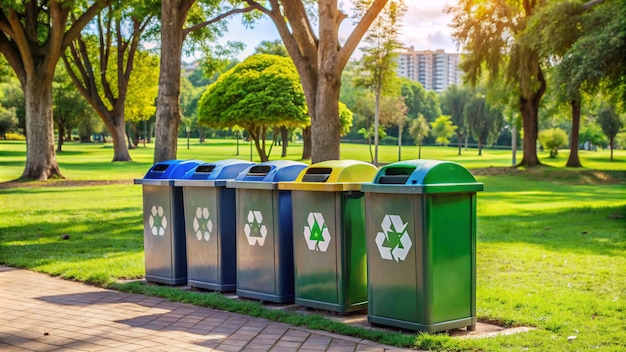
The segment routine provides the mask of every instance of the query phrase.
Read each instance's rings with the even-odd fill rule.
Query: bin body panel
[[[363,194],[359,192],[320,192],[292,191],[294,215],[293,224],[295,271],[295,300],[297,304],[308,307],[325,309],[338,312],[346,312],[364,309],[367,304],[367,268],[364,221],[364,201]]]
[[[145,268],[147,281],[171,285],[178,285],[185,284],[187,280],[186,255],[185,237],[174,235],[184,233],[184,223],[181,219],[183,208],[175,204],[182,204],[182,192],[180,188],[168,186],[161,186],[143,185],[144,236]]]
[[[432,310],[431,323],[455,320],[471,316],[472,266],[472,233],[472,197],[466,194],[442,195],[426,196],[427,237],[428,236],[432,281]]]
[[[237,189],[237,291],[258,291],[260,295],[271,295],[276,294],[276,284],[277,274],[275,269],[278,258],[274,247],[282,245],[277,237],[275,228],[278,214],[274,214],[274,207],[277,201],[272,191],[267,190]]]
[[[419,315],[424,313],[422,309],[424,297],[420,277],[423,258],[416,256],[421,246],[422,231],[419,220],[421,216],[421,197],[414,198],[401,194],[389,194],[373,193],[368,195],[366,214],[367,227],[372,230],[367,233],[369,300],[368,314],[373,316],[417,322],[421,320]],[[404,234],[405,230],[411,244],[408,252],[402,251],[408,247],[405,242],[403,246],[401,239]],[[407,227],[396,229],[391,217],[397,216],[401,219],[400,223]]]
[[[222,187],[189,187],[185,186],[184,189],[187,248],[188,255],[188,284],[193,287],[222,291],[235,291],[236,279],[235,223],[233,214],[235,207],[235,195],[233,190]]]
[[[336,219],[338,220],[336,194],[329,192],[310,192],[292,191],[292,197],[294,213],[293,220],[294,253],[295,265],[295,298],[297,304],[308,306],[305,302],[310,301],[335,307],[338,303],[338,286],[339,274],[337,270],[337,245],[338,238],[337,234],[338,226]]]

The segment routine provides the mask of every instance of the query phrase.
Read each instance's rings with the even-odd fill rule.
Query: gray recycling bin
[[[465,327],[471,330],[476,326],[476,191],[483,191],[483,184],[477,182],[468,170],[456,163],[432,160],[416,160],[390,164],[381,168],[371,184],[364,184],[362,188],[366,197],[366,217],[368,276],[368,322],[392,326],[413,330],[433,332]]]
[[[329,310],[341,313],[362,310],[367,307],[366,263],[364,194],[360,191],[362,182],[370,182],[378,170],[373,165],[359,161],[345,160],[319,162],[302,171],[294,182],[279,182],[279,189],[292,190],[295,287],[295,303],[302,306]]]
[[[234,180],[227,182],[227,187],[236,189],[237,255],[237,285],[236,292],[238,296],[279,303],[294,302],[294,283],[291,191],[278,190],[278,181],[293,181],[307,165],[299,162],[279,160],[262,163],[249,167]]]
[[[170,285],[179,285],[186,284],[187,280],[186,248],[185,241],[185,228],[183,218],[183,199],[182,190],[174,185],[175,179],[184,177],[185,173],[202,162],[197,160],[171,160],[154,164],[149,170],[143,179],[135,179],[133,183],[143,185],[143,211],[144,233],[145,277],[146,281]]]
[[[234,291],[236,286],[235,190],[226,188],[226,181],[234,178],[243,170],[254,163],[240,160],[224,160],[201,164],[187,173],[184,178],[175,182],[175,186],[180,186],[183,190],[185,210],[184,215],[184,220],[186,227],[187,261],[187,284],[192,287],[220,291]]]

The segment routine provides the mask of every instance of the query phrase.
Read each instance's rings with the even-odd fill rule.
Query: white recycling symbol
[[[330,243],[331,237],[330,233],[325,223],[323,215],[320,213],[310,212],[307,219],[308,225],[304,227],[304,236],[309,250],[314,251],[319,251],[326,252]]]
[[[264,243],[267,236],[267,229],[263,222],[263,217],[261,211],[254,211],[250,210],[247,217],[248,222],[244,226],[244,232],[248,241],[251,246],[257,244],[262,247]]]
[[[167,220],[164,214],[164,210],[162,206],[152,206],[149,219],[149,225],[151,232],[154,236],[164,236],[167,225]]]
[[[408,223],[404,223],[402,219],[399,215],[385,215],[381,225],[383,232],[378,232],[375,241],[382,258],[386,260],[394,260],[397,262],[405,260],[412,245],[412,242],[406,229]]]
[[[203,208],[197,207],[195,217],[193,221],[193,230],[198,240],[202,240],[204,238],[205,241],[209,241],[213,228],[213,224],[211,219],[209,218],[210,214],[208,208]]]

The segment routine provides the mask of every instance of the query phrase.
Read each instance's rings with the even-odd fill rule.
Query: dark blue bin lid
[[[187,172],[203,162],[199,160],[169,160],[167,161],[159,162],[154,164],[149,170],[144,177],[144,179],[180,179],[184,177]]]

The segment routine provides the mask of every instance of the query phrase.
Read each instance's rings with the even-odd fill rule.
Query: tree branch
[[[65,49],[73,40],[77,38],[84,27],[99,13],[101,9],[111,4],[112,0],[97,0],[94,4],[87,9],[77,20],[73,22],[69,30],[65,34],[62,45],[62,49]]]
[[[596,5],[603,3],[606,0],[590,0],[582,5],[581,8],[582,10],[586,10]]]
[[[19,52],[22,62],[23,62],[24,72],[27,76],[34,70],[35,66],[34,60],[31,49],[30,45],[19,20],[18,15],[16,11],[12,9],[7,9],[8,15],[7,20],[12,32],[11,38],[19,50]]]
[[[234,9],[230,10],[211,19],[207,21],[202,22],[187,28],[183,29],[183,37],[186,37],[188,33],[192,32],[201,28],[203,28],[219,21],[232,15],[242,13],[246,13],[256,9],[256,7],[248,6],[249,7]]]
[[[26,83],[25,72],[22,60],[19,53],[19,49],[16,44],[7,37],[4,33],[0,33],[0,53],[2,53],[7,61],[14,71],[23,86]]]

